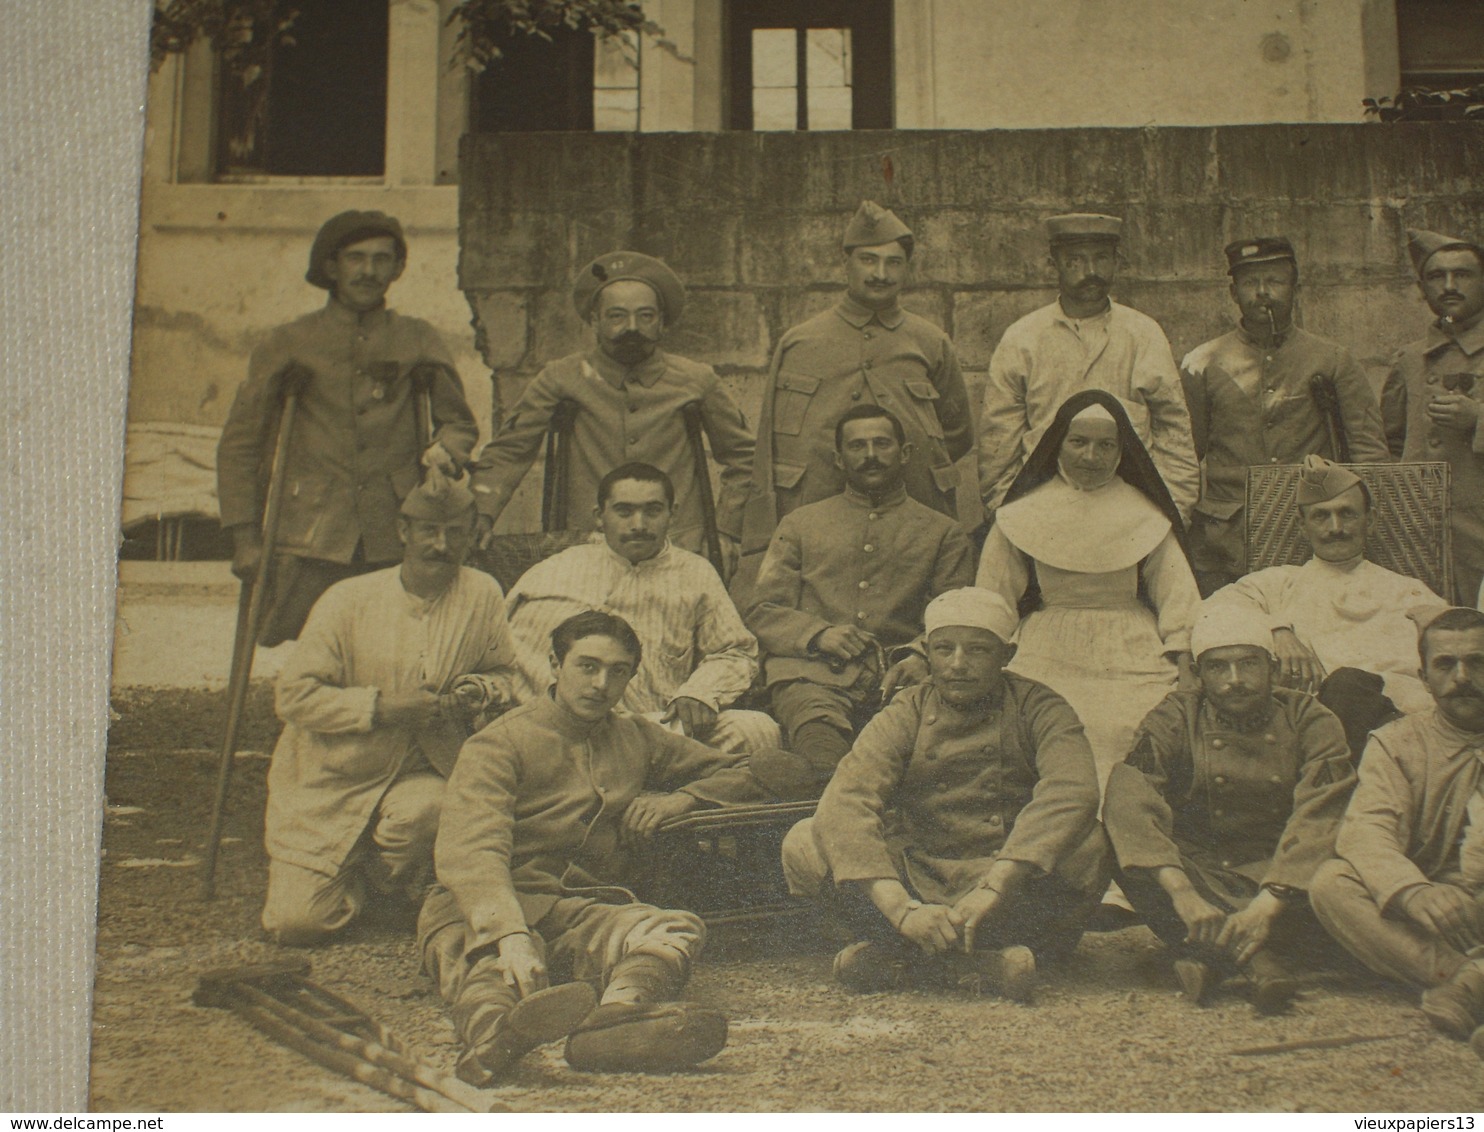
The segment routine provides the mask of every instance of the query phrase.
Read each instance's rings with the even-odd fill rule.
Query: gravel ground
[[[858,997],[835,986],[829,976],[831,946],[798,927],[764,932],[719,928],[691,983],[690,997],[724,1010],[731,1019],[731,1043],[715,1060],[691,1073],[637,1076],[581,1074],[564,1065],[558,1044],[537,1050],[492,1095],[516,1111],[759,1111],[882,1110],[1133,1111],[1475,1111],[1484,1097],[1484,1065],[1463,1045],[1434,1034],[1406,992],[1365,978],[1314,975],[1290,1015],[1258,1018],[1234,984],[1203,1010],[1182,1001],[1155,940],[1143,926],[1087,936],[1070,964],[1046,974],[1034,1006],[928,991]],[[225,1011],[194,1007],[189,998],[201,970],[285,956],[256,926],[267,868],[261,842],[266,755],[272,736],[261,691],[246,730],[256,750],[239,758],[215,903],[201,902],[194,862],[202,851],[214,775],[214,755],[203,741],[204,692],[132,692],[119,700],[108,766],[91,1094],[98,1111],[401,1110],[400,1102],[320,1068],[263,1037]],[[315,979],[358,1002],[436,1062],[450,1069],[458,1051],[444,1008],[417,965],[409,915],[356,925],[343,940],[309,953]],[[1242,1047],[1349,1034],[1389,1035],[1380,1042],[1262,1057],[1233,1056]]]

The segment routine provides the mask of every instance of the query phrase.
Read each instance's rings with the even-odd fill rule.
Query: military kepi
[[[1461,248],[1472,249],[1484,258],[1484,251],[1473,242],[1427,230],[1408,228],[1406,232],[1408,243],[1408,251],[1415,272],[1420,276],[1428,259],[1437,252],[1447,249]]]
[[[579,272],[574,283],[572,295],[574,305],[580,317],[586,320],[591,316],[598,294],[608,284],[623,281],[638,281],[648,284],[655,292],[659,300],[666,325],[672,326],[679,321],[685,302],[685,287],[676,273],[660,259],[631,250],[618,250],[597,257]]]
[[[1311,454],[1305,458],[1300,474],[1297,490],[1297,503],[1302,506],[1327,501],[1358,484],[1370,495],[1361,477],[1349,469],[1317,455]]]
[[[429,467],[423,482],[409,492],[400,505],[400,514],[406,518],[445,523],[452,522],[470,516],[475,505],[475,498],[469,486],[467,475],[452,480],[436,467]]]
[[[910,254],[912,246],[913,234],[906,224],[892,211],[870,200],[864,200],[848,224],[842,243],[843,249],[848,252],[857,247],[872,247],[895,241],[901,242]]]
[[[406,242],[402,227],[397,219],[382,212],[349,210],[338,214],[327,220],[317,233],[310,252],[308,268],[305,277],[307,282],[325,290],[334,290],[334,281],[325,273],[325,265],[341,248],[364,239],[383,236],[392,238],[397,246],[399,257],[405,261],[407,253]]]
[[[1100,240],[1116,242],[1120,240],[1123,221],[1117,217],[1092,213],[1073,213],[1050,217],[1045,221],[1049,241],[1052,245],[1075,241]]]
[[[1253,264],[1283,260],[1297,264],[1297,259],[1292,244],[1286,236],[1277,235],[1238,240],[1228,244],[1224,250],[1228,263],[1228,273],[1234,275],[1238,268]]]

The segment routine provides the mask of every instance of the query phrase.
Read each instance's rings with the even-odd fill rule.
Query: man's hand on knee
[[[1425,931],[1440,938],[1456,950],[1465,951],[1484,942],[1484,907],[1466,891],[1453,885],[1433,883],[1416,887],[1404,896],[1402,910],[1410,920]]]
[[[517,991],[523,998],[549,986],[547,970],[544,961],[529,934],[523,932],[504,936],[499,940],[497,964],[506,983]]]

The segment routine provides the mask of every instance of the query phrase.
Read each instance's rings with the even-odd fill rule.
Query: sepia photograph
[[[87,1104],[101,1112],[1474,1112],[1484,1085],[1484,0],[153,0],[128,393]]]

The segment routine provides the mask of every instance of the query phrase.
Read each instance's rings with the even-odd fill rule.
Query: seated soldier
[[[640,904],[628,890],[647,839],[667,819],[707,804],[761,800],[744,761],[641,718],[614,712],[643,656],[633,628],[615,615],[589,610],[563,622],[552,632],[551,691],[503,715],[466,742],[451,778],[435,852],[439,885],[429,896],[419,921],[419,945],[425,967],[439,985],[465,1049],[456,1071],[476,1086],[498,1079],[536,1045],[570,1034],[565,1057],[577,1069],[614,1071],[679,1069],[710,1058],[725,1045],[727,1023],[722,1014],[676,1002],[704,940],[704,925],[693,913]],[[602,988],[597,1010],[591,982]]]
[[[1484,926],[1484,613],[1466,608],[1428,609],[1417,611],[1422,676],[1436,703],[1433,711],[1405,716],[1374,732],[1360,766],[1358,784],[1337,838],[1337,856],[1320,868],[1310,889],[1314,911],[1327,930],[1367,967],[1384,976],[1423,989],[1421,1009],[1435,1027],[1456,1038],[1471,1039],[1476,1054],[1484,1053]]]
[[[1427,711],[1432,703],[1416,674],[1412,645],[1414,633],[1405,618],[1406,609],[1429,604],[1441,607],[1446,603],[1420,581],[1388,570],[1366,559],[1366,546],[1378,520],[1369,487],[1352,471],[1313,454],[1305,458],[1296,498],[1313,557],[1301,566],[1276,566],[1249,574],[1212,595],[1208,603],[1259,617],[1274,631],[1272,648],[1279,661],[1278,676],[1282,685],[1312,692],[1341,719],[1352,753],[1358,758],[1370,730],[1399,712]]]
[[[1173,692],[1144,719],[1127,760],[1113,766],[1102,816],[1119,864],[1121,888],[1145,921],[1176,955],[1175,971],[1187,998],[1200,1005],[1218,978],[1243,969],[1252,979],[1254,1004],[1262,1014],[1285,1010],[1297,988],[1283,958],[1298,957],[1325,938],[1304,897],[1315,869],[1332,855],[1336,830],[1356,781],[1343,731],[1336,717],[1309,695],[1272,686],[1276,662],[1270,651],[1271,633],[1248,618],[1207,609],[1197,621],[1191,636],[1198,690]]]
[[[885,408],[862,404],[842,415],[835,428],[836,461],[847,482],[842,494],[795,509],[782,519],[760,566],[753,600],[744,617],[765,651],[764,677],[771,694],[772,712],[782,726],[789,750],[760,753],[752,758],[753,771],[767,788],[783,799],[817,797],[862,724],[880,707],[883,689],[899,682],[888,653],[913,641],[927,603],[940,593],[972,583],[975,564],[967,538],[956,522],[906,495],[903,469],[912,451],[899,420]]]
[[[1076,715],[1061,697],[1041,684],[1004,672],[1018,618],[999,596],[973,587],[946,592],[928,605],[925,615],[930,680],[903,691],[864,728],[823,793],[815,816],[796,825],[783,841],[783,868],[791,893],[815,899],[858,937],[834,959],[835,978],[854,991],[879,991],[924,979],[964,983],[1022,1002],[1032,997],[1038,961],[1059,958],[1073,951],[1110,878],[1112,858],[1097,818],[1098,786],[1093,756]]]
[[[603,540],[569,548],[529,568],[506,596],[520,677],[516,694],[521,703],[545,693],[552,680],[547,660],[553,627],[584,609],[599,609],[619,615],[635,628],[644,650],[644,663],[629,682],[620,707],[667,724],[724,751],[756,751],[779,746],[778,724],[761,712],[725,709],[751,686],[757,672],[757,640],[745,627],[720,577],[707,559],[671,544],[666,536],[674,511],[674,486],[666,474],[648,464],[630,462],[606,474],[598,486],[596,517]]]
[[[445,783],[475,714],[508,700],[514,653],[499,585],[488,575],[461,565],[473,541],[474,497],[462,480],[453,483],[431,468],[426,483],[405,496],[397,526],[404,548],[403,564],[339,582],[319,598],[277,682],[276,710],[285,723],[269,769],[265,840],[271,863],[262,926],[283,945],[317,943],[355,918],[371,896],[400,895],[418,904],[432,878],[432,850]]]

